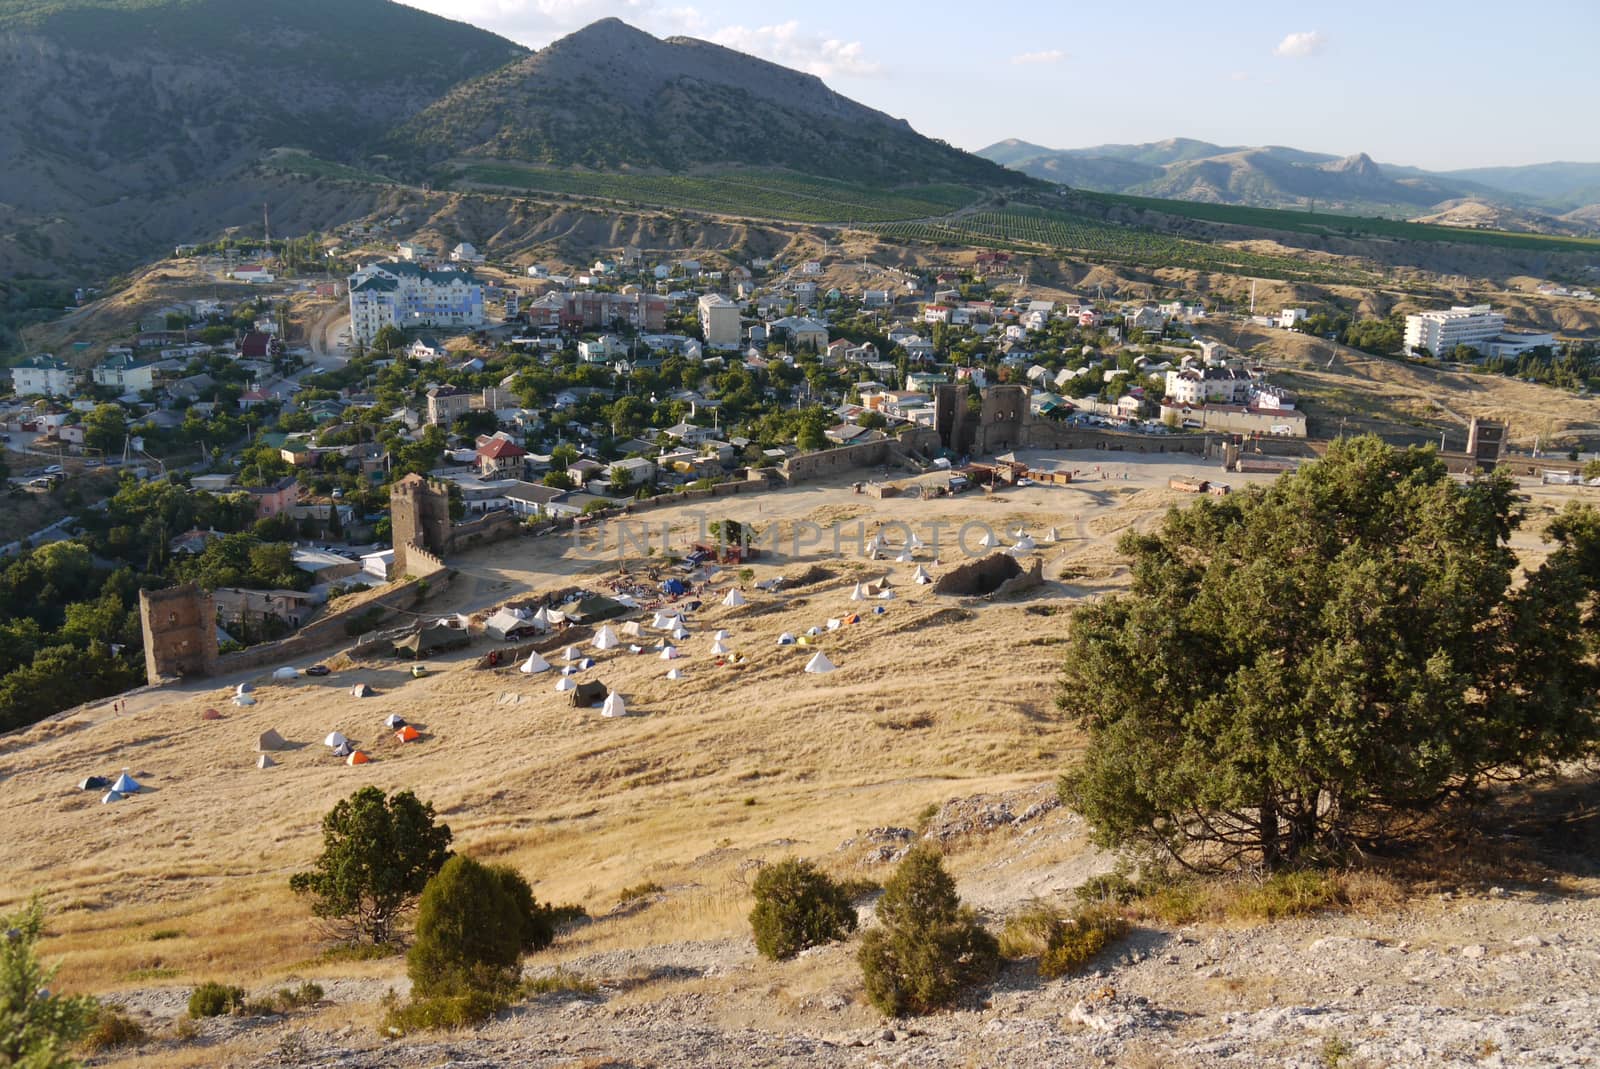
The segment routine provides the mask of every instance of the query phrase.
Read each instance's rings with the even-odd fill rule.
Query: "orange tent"
[[[367,763],[371,760],[363,751],[355,750],[346,760],[347,765],[353,766]]]
[[[844,619],[845,624],[853,624],[861,622],[859,614],[851,614]]]
[[[404,743],[414,741],[420,737],[420,733],[413,727],[409,725],[405,725],[396,732],[395,736],[399,742]]]
[[[210,721],[222,719],[222,715],[215,708],[208,708],[202,715],[202,719]]]

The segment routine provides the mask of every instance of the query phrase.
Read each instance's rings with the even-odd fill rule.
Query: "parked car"
[[[315,664],[303,670],[305,675],[315,677],[323,677],[330,675],[330,670],[326,665],[320,664]]]

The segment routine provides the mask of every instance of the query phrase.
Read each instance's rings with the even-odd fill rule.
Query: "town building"
[[[698,308],[701,325],[707,346],[716,349],[734,349],[739,347],[741,339],[740,309],[737,304],[723,295],[714,293],[699,297]]]
[[[471,271],[465,269],[431,270],[409,262],[390,260],[364,266],[349,278],[349,297],[352,337],[368,345],[384,326],[394,326],[404,329],[435,327],[477,328],[484,324],[483,288]]]
[[[78,374],[69,364],[50,354],[40,354],[20,362],[11,369],[14,391],[20,397],[39,395],[50,397],[71,397],[77,390]]]
[[[91,370],[91,378],[96,385],[118,390],[125,394],[136,393],[154,388],[154,362],[135,360],[130,354],[120,354],[108,358]]]
[[[470,410],[472,396],[470,392],[448,385],[431,387],[427,392],[427,424],[449,426],[460,416]]]
[[[1504,315],[1491,311],[1491,306],[1484,304],[1472,306],[1455,306],[1447,311],[1431,311],[1407,315],[1404,342],[1407,352],[1425,351],[1436,356],[1446,355],[1461,345],[1484,352],[1488,341],[1501,335],[1505,326]]]

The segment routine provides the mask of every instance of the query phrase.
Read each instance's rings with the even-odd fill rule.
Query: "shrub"
[[[517,870],[508,865],[492,865],[488,870],[499,882],[501,889],[515,905],[522,926],[520,948],[525,953],[535,952],[549,946],[554,940],[557,914],[553,908],[539,905],[528,882]]]
[[[264,1016],[278,1014],[287,1014],[302,1007],[314,1004],[322,999],[324,992],[320,985],[307,980],[296,988],[280,988],[274,995],[244,1003],[243,1013],[248,1016]]]
[[[196,987],[192,992],[188,1002],[188,1015],[195,1019],[221,1016],[241,1008],[244,1002],[245,993],[242,987],[221,984],[213,981],[207,981]]]
[[[1083,904],[1110,903],[1127,904],[1140,894],[1140,886],[1122,872],[1114,871],[1091,877],[1074,890],[1075,897]]]
[[[1031,957],[1043,953],[1053,934],[1066,921],[1061,909],[1036,898],[1020,911],[1006,919],[998,941],[999,952],[1003,957],[1012,959]]]
[[[882,926],[869,931],[858,954],[868,998],[881,1012],[891,1016],[926,1012],[951,1004],[963,988],[992,977],[998,963],[997,942],[980,926],[972,909],[961,905],[952,880],[932,847],[920,846],[909,851],[888,883],[876,909]]]
[[[1047,945],[1039,957],[1038,972],[1043,979],[1054,979],[1080,971],[1104,949],[1127,934],[1128,922],[1121,914],[1106,906],[1082,907],[1068,920],[1055,926],[1049,934]]]
[[[625,904],[649,896],[661,893],[665,890],[659,883],[652,881],[647,881],[639,884],[623,888],[618,894],[619,904]]]
[[[802,859],[788,859],[762,869],[755,878],[753,889],[756,904],[749,917],[758,952],[769,959],[780,960],[790,958],[802,950],[842,938],[857,928],[855,911],[844,889],[810,863]]]
[[[1312,869],[1278,873],[1258,884],[1241,889],[1227,907],[1228,914],[1238,919],[1258,919],[1275,920],[1283,917],[1300,916],[1345,903],[1345,895],[1338,877]]]
[[[95,1021],[99,1003],[91,997],[68,997],[50,994],[48,987],[56,969],[40,965],[34,949],[45,928],[42,902],[35,896],[20,912],[0,917],[0,979],[0,1066],[26,1066],[30,1069],[61,1069],[77,1063],[66,1054],[66,1048],[83,1036]]]
[[[531,892],[521,901],[517,893],[508,891],[504,870],[492,869],[464,856],[452,857],[425,888],[419,906],[415,942],[408,955],[408,971],[416,998],[433,999],[486,992],[502,999],[516,987],[520,958],[536,925],[527,910],[533,902]]]
[[[84,1048],[92,1054],[145,1042],[149,1038],[146,1029],[119,1007],[108,1004],[101,1004],[92,1026],[83,1041]]]
[[[521,995],[530,996],[554,993],[564,993],[595,994],[598,990],[598,983],[559,967],[554,972],[525,981],[521,987]]]
[[[469,990],[460,994],[422,998],[391,1008],[385,1018],[385,1027],[392,1035],[402,1035],[420,1031],[459,1030],[488,1020],[506,1006],[505,996],[481,990]]]

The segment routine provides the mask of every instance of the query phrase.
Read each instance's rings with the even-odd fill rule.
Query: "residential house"
[[[272,399],[269,395],[257,388],[253,388],[242,393],[239,398],[238,403],[240,409],[247,411],[261,404],[271,403]]]
[[[788,345],[792,350],[801,351],[808,350],[823,353],[827,352],[829,341],[827,323],[810,317],[791,316],[779,319],[769,325],[769,336],[786,338]]]
[[[1165,396],[1177,405],[1194,405],[1207,403],[1242,404],[1249,400],[1252,385],[1249,374],[1241,369],[1222,366],[1212,366],[1203,368],[1187,367],[1169,370],[1166,374]]]
[[[909,357],[915,360],[928,360],[933,358],[935,350],[934,344],[931,340],[919,337],[914,337],[904,342],[901,347],[905,350]]]
[[[273,348],[274,338],[269,334],[258,331],[253,331],[244,335],[237,344],[237,356],[243,359],[254,359],[269,360],[274,355]]]
[[[397,245],[397,254],[403,261],[416,262],[432,257],[432,251],[428,247],[412,242],[402,242]]]
[[[740,343],[740,307],[723,295],[714,293],[701,296],[698,301],[699,317],[706,344],[711,349],[736,349]]]
[[[480,440],[476,450],[480,475],[484,478],[520,478],[523,473],[524,459],[528,452],[522,447],[504,437],[493,436]]]
[[[1160,333],[1165,329],[1167,317],[1156,308],[1148,306],[1143,306],[1124,313],[1124,326],[1126,330],[1131,331],[1136,329],[1151,333]]]
[[[628,484],[632,487],[645,486],[655,481],[657,470],[655,463],[645,458],[633,457],[614,461],[605,469],[608,486],[611,472],[617,469],[628,474]]]
[[[295,568],[312,576],[315,583],[329,583],[355,574],[363,569],[360,562],[329,551],[297,546],[291,552],[292,562]]]
[[[702,427],[683,422],[666,429],[665,433],[670,437],[690,445],[697,445],[715,438],[718,432],[713,428]]]
[[[440,360],[447,355],[447,350],[437,339],[430,335],[424,335],[419,337],[408,347],[407,352],[412,359],[425,362]]]
[[[448,385],[431,387],[427,392],[427,424],[449,426],[460,416],[470,410],[472,396],[470,392]]]
[[[107,358],[93,369],[90,376],[96,385],[118,390],[123,394],[134,394],[154,388],[154,362],[135,360],[130,353]]]
[[[319,598],[311,593],[285,589],[269,589],[265,590],[219,587],[212,592],[212,599],[216,612],[218,624],[227,629],[245,629],[258,628],[269,623],[285,624],[297,628],[315,613]]]
[[[545,486],[540,484],[519,481],[512,487],[504,491],[509,507],[520,516],[540,518],[547,518],[554,515],[550,505],[565,498],[569,492],[561,488]]]
[[[287,476],[275,483],[262,487],[249,487],[244,490],[254,499],[257,519],[266,518],[289,510],[299,499],[299,486],[294,476]]]
[[[581,341],[578,346],[578,354],[581,360],[588,363],[599,364],[608,363],[612,358],[626,355],[627,347],[616,335],[606,334],[597,339]]]
[[[70,365],[51,354],[40,354],[22,361],[11,369],[14,391],[19,397],[37,395],[49,397],[70,397],[77,391],[78,373]]]
[[[862,299],[862,307],[869,309],[886,307],[891,303],[889,290],[865,290]]]
[[[923,323],[950,323],[953,309],[947,305],[934,303],[926,305],[923,310]]]
[[[449,257],[452,262],[474,264],[485,262],[485,256],[478,251],[471,243],[461,242],[452,249]]]

